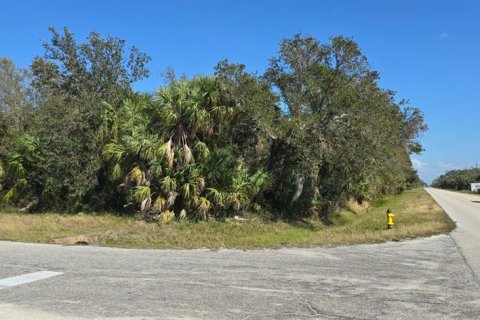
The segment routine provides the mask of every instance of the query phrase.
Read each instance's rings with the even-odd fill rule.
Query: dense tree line
[[[442,175],[438,177],[432,182],[432,186],[438,188],[444,189],[463,190],[470,190],[471,186],[470,183],[480,182],[480,168],[472,168],[470,169],[451,170]]]
[[[224,60],[218,63],[213,75],[178,79],[173,76],[153,94],[136,92],[131,88],[133,83],[148,76],[149,57],[134,47],[127,50],[123,40],[91,33],[85,43],[77,43],[72,33],[65,28],[62,34],[51,28],[52,40],[44,44],[45,56],[34,58],[29,70],[19,68],[8,58],[0,58],[0,178],[3,202],[36,211],[57,210],[69,212],[109,210],[127,212],[143,212],[147,218],[156,219],[223,217],[246,212],[269,212],[286,218],[315,217],[326,219],[349,199],[370,200],[383,195],[397,193],[420,183],[408,156],[423,150],[417,139],[426,128],[421,111],[408,105],[408,101],[395,101],[394,92],[378,86],[379,75],[370,66],[356,43],[350,39],[339,36],[324,44],[312,37],[297,36],[281,41],[279,55],[272,59],[264,75],[248,73],[245,66]]]

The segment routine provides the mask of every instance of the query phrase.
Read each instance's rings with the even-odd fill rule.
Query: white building
[[[471,191],[474,192],[480,192],[480,183],[471,183]]]

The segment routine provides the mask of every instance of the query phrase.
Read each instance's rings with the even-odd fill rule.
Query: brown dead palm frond
[[[141,206],[140,208],[141,212],[144,212],[150,210],[151,206],[151,197],[149,197],[145,199],[141,202]]]
[[[179,219],[182,220],[186,219],[187,217],[187,211],[184,209],[182,209],[179,214]]]
[[[167,209],[168,208],[172,207],[175,202],[176,198],[177,198],[178,194],[177,192],[169,192],[168,195],[166,205]]]
[[[173,167],[174,157],[174,152],[171,139],[169,139],[169,140],[166,144],[165,154],[165,158],[170,169],[171,168]]]
[[[191,150],[187,144],[186,143],[183,147],[183,166],[187,166],[193,159],[193,155]]]
[[[198,191],[196,192],[201,193],[205,190],[206,183],[205,185],[205,179],[202,177],[198,177],[197,180]]]

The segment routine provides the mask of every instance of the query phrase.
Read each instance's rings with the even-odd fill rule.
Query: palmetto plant
[[[135,205],[148,216],[158,217],[169,216],[174,212],[180,217],[207,218],[211,213],[219,215],[229,210],[238,211],[246,207],[252,198],[259,190],[258,185],[264,182],[264,174],[249,175],[248,170],[240,168],[230,151],[217,147],[216,141],[222,126],[226,125],[233,115],[234,103],[227,99],[220,82],[215,78],[204,77],[191,80],[176,81],[158,91],[153,98],[138,96],[126,101],[118,111],[106,104],[101,135],[108,140],[103,150],[104,157],[111,165],[111,179],[118,182],[125,193],[125,201]]]
[[[3,198],[3,202],[8,203],[15,203],[25,192],[29,184],[28,177],[28,168],[35,163],[39,155],[40,143],[39,139],[29,135],[25,135],[18,139],[17,146],[17,150],[8,156],[5,168],[0,162],[0,178],[4,177],[8,184],[8,189]]]

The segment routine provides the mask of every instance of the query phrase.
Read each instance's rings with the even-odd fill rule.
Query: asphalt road
[[[262,250],[243,251],[239,250],[135,250],[89,247],[78,247],[0,242],[0,320],[115,319],[350,319],[480,319],[480,291],[478,281],[464,258],[465,253],[457,245],[457,236],[443,235],[418,240],[371,245],[331,248]],[[40,276],[41,280],[21,283],[16,277],[26,274]]]
[[[440,205],[456,223],[458,227],[450,234],[460,248],[460,251],[477,277],[477,280],[480,279],[480,195],[466,194],[438,189],[430,188],[425,189]]]

